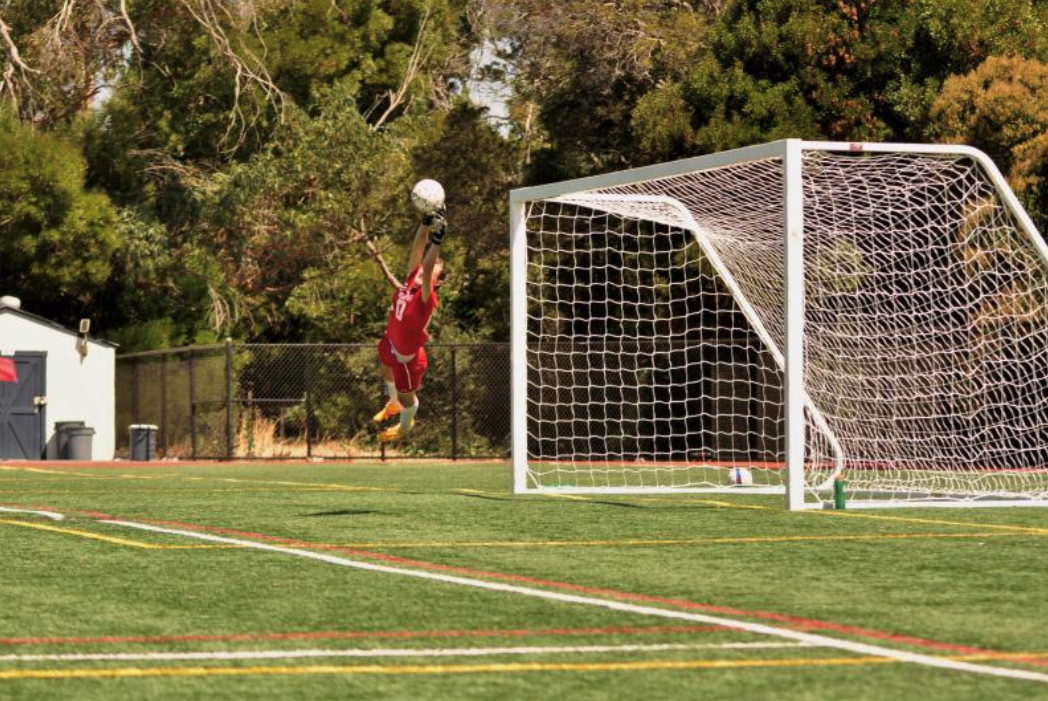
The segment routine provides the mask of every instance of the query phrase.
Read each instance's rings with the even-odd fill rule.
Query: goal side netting
[[[515,424],[514,461],[517,490],[603,492],[714,491],[783,492],[788,480],[786,452],[787,242],[786,149],[763,148],[661,166],[586,180],[514,193],[514,346]],[[801,462],[804,507],[832,504],[835,482],[843,485],[850,505],[1048,503],[1048,249],[995,170],[970,149],[883,147],[856,152],[832,145],[799,149],[803,244],[803,457]]]

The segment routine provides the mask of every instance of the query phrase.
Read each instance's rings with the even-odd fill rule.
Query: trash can
[[[135,424],[130,426],[130,459],[136,461],[150,461],[155,459],[156,451],[156,439],[158,428],[156,425],[143,424]]]
[[[68,437],[68,430],[72,428],[81,427],[85,425],[85,421],[55,421],[55,455],[57,459],[62,460],[69,459],[67,447]]]
[[[66,444],[67,459],[77,461],[92,461],[92,454],[93,437],[95,434],[95,429],[84,426],[72,426],[65,429],[67,437]]]

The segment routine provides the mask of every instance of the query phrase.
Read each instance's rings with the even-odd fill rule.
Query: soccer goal
[[[981,151],[959,146],[784,141],[600,176],[516,190],[511,195],[512,276],[513,456],[516,491],[619,493],[678,491],[785,493],[789,509],[826,508],[843,494],[849,506],[1048,505],[1048,247],[993,163]]]

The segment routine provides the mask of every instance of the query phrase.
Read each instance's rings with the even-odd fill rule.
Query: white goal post
[[[812,142],[792,139],[689,159],[511,192],[513,446],[514,486],[517,492],[620,493],[679,492],[785,493],[789,509],[829,508],[847,498],[847,507],[1048,505],[1048,247],[994,164],[980,151],[966,146]]]

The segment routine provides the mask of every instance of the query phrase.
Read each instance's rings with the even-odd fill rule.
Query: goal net
[[[629,171],[513,192],[514,469],[516,490],[603,492],[720,491],[789,493],[791,509],[832,505],[835,485],[843,486],[850,506],[1048,504],[1048,248],[994,166],[981,153],[967,147],[839,144],[788,141]]]

